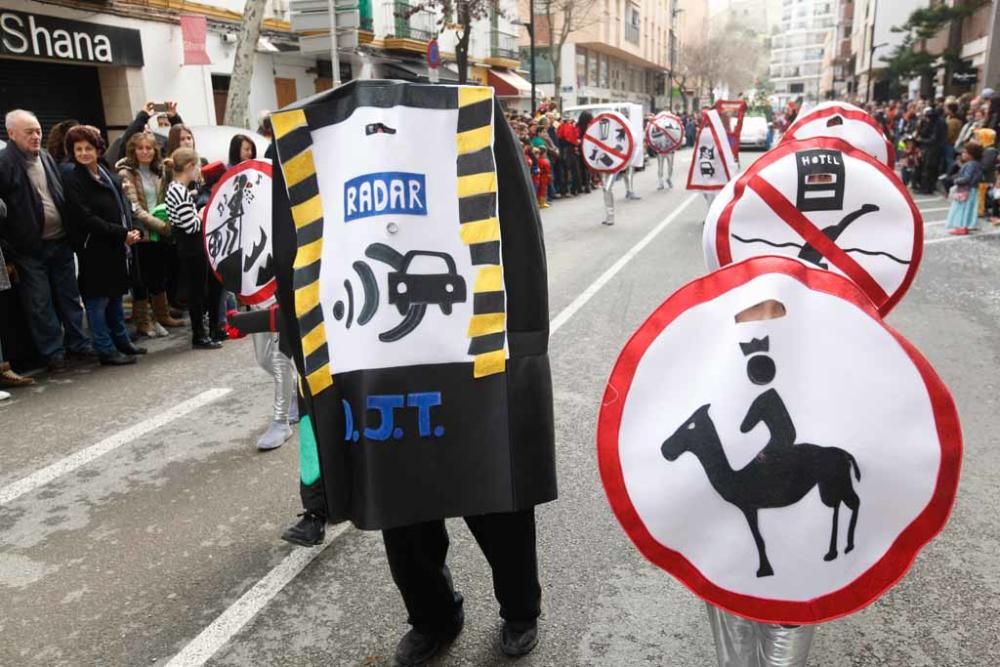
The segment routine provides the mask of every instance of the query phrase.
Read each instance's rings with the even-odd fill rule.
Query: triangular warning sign
[[[692,190],[715,191],[722,189],[735,175],[737,170],[736,162],[729,144],[726,132],[719,114],[716,110],[702,111],[701,120],[697,134],[690,168],[688,176],[687,189]]]

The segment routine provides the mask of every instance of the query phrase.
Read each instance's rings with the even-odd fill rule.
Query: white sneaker
[[[158,322],[154,320],[152,324],[153,329],[157,337],[168,337],[169,333],[165,327],[164,327]]]
[[[292,430],[287,423],[279,422],[271,422],[266,432],[257,440],[257,448],[260,450],[270,450],[278,448],[292,435]]]
[[[0,390],[0,400],[6,400],[10,398],[11,394],[7,392]]]

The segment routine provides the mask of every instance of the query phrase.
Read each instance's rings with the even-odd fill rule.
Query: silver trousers
[[[787,627],[780,625],[764,624],[733,615],[707,604],[708,616],[714,638],[719,667],[805,667],[808,657],[816,626]]]
[[[605,222],[614,223],[615,219],[615,206],[613,190],[616,174],[602,173],[601,178],[605,209]]]
[[[631,197],[634,193],[634,175],[635,171],[634,167],[630,165],[625,170],[626,196]]]
[[[658,181],[658,185],[661,189],[665,187],[666,183],[670,182],[672,187],[672,179],[674,168],[674,152],[657,155]],[[665,163],[668,166],[666,178],[664,172]]]
[[[294,365],[291,360],[282,353],[279,348],[279,334],[274,332],[252,333],[256,360],[261,368],[272,376],[274,387],[273,421],[287,423],[289,418],[289,411],[292,401],[296,400],[295,375]]]

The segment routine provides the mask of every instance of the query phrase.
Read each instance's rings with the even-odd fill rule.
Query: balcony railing
[[[514,60],[519,60],[520,56],[517,36],[494,29],[491,33],[491,47],[490,51],[492,57],[503,58]]]
[[[392,37],[428,41],[437,34],[436,17],[432,12],[425,10],[420,10],[410,15],[412,9],[408,2],[401,0],[394,0],[386,4],[387,11],[390,15],[388,24],[394,27]]]

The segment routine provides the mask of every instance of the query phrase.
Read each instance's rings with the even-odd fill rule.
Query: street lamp
[[[867,80],[866,99],[866,104],[870,102],[873,88],[872,75],[873,63],[875,51],[879,48],[890,45],[889,41],[877,44],[873,44],[870,49],[869,54],[869,63]]]
[[[529,45],[530,69],[531,99],[530,115],[534,116],[536,105],[536,74],[535,51],[534,19],[535,15],[534,10],[534,0],[529,0],[529,12],[531,16],[531,20],[526,23],[521,21],[519,18],[511,21],[511,25],[517,25],[524,26],[528,31],[530,40]]]
[[[669,89],[668,96],[668,108],[671,113],[673,112],[673,98],[675,65],[676,55],[676,16],[685,10],[674,6],[671,10],[668,45],[669,51],[668,57],[669,61],[669,76],[668,85]]]

